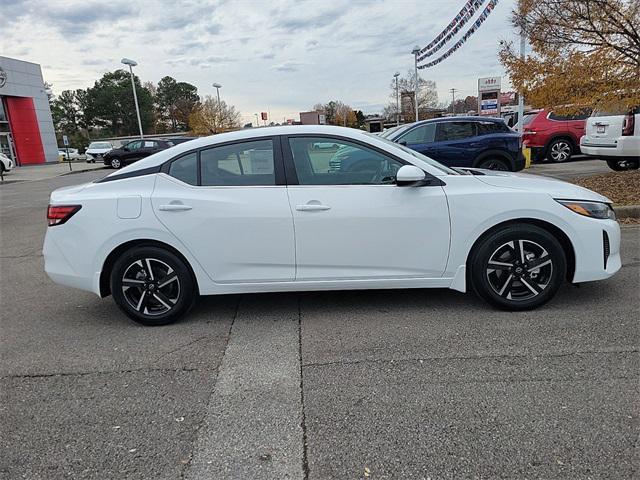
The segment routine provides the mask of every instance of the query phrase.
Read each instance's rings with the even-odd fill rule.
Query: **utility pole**
[[[418,59],[418,55],[420,52],[420,46],[415,46],[411,53],[414,54],[415,81],[414,95],[415,107],[415,119],[416,123],[419,119],[418,100],[418,87],[419,89],[418,80],[418,70],[417,65]]]
[[[518,94],[518,112],[517,129],[521,134],[523,130],[524,104],[524,96],[521,90]],[[525,33],[523,28],[521,28],[520,35],[520,57],[523,61],[525,57],[526,39]]]
[[[452,113],[455,114],[455,93],[457,89],[455,88],[451,88],[450,91],[452,95]]]
[[[397,72],[394,75],[395,80],[396,98],[396,126],[400,126],[400,119],[399,98],[398,78],[400,74],[401,73]]]

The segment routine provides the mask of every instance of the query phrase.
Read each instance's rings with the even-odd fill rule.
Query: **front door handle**
[[[301,211],[319,211],[328,210],[332,207],[326,205],[318,204],[306,204],[302,205],[298,205],[296,206],[296,210]]]
[[[170,204],[166,205],[161,205],[159,206],[159,210],[164,211],[185,211],[190,210],[193,208],[191,206],[182,204]]]

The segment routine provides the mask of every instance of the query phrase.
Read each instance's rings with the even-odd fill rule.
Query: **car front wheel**
[[[561,245],[555,237],[544,229],[531,225],[524,224],[504,227],[486,236],[475,248],[469,261],[471,270],[470,278],[473,288],[480,297],[489,303],[501,309],[514,311],[534,309],[544,304],[554,296],[564,280],[566,274],[567,264],[565,255]]]
[[[110,280],[111,291],[115,301],[123,312],[136,322],[150,326],[166,325],[175,322],[185,314],[192,306],[196,297],[195,283],[189,269],[182,259],[171,252],[155,246],[144,246],[133,248],[125,252],[115,263],[112,270]]]

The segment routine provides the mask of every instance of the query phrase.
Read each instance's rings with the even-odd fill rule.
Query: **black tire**
[[[477,168],[493,170],[504,171],[509,171],[510,167],[508,163],[504,160],[499,158],[489,158],[482,160],[478,163]]]
[[[536,226],[524,224],[503,227],[487,235],[474,247],[469,260],[470,278],[472,286],[478,296],[492,305],[503,310],[518,311],[534,309],[546,303],[554,296],[565,279],[567,266],[566,256],[560,242],[547,231]]]
[[[183,260],[171,252],[155,246],[139,246],[126,251],[116,261],[111,272],[110,281],[111,291],[115,301],[122,311],[134,321],[147,326],[156,326],[170,324],[180,319],[193,305],[197,296],[195,282],[190,270]]]
[[[122,162],[119,158],[115,157],[109,160],[109,165],[110,163],[111,168],[118,169],[123,167],[123,163]]]
[[[552,141],[548,146],[546,150],[546,158],[551,161],[555,163],[560,163],[565,162],[570,160],[574,154],[574,147],[571,141],[565,138],[559,138]]]
[[[632,161],[622,158],[620,159],[610,159],[606,160],[607,164],[612,170],[617,171],[621,171],[638,169],[639,165],[639,161]]]

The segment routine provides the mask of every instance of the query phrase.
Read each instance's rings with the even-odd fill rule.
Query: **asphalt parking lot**
[[[226,296],[204,298],[184,321],[167,327],[147,328],[133,324],[107,299],[55,285],[44,275],[41,248],[46,227],[45,210],[50,190],[95,179],[105,172],[89,172],[33,182],[0,186],[0,479],[28,478],[289,479],[592,478],[630,479],[639,477],[640,346],[640,227],[622,227],[623,269],[608,281],[564,287],[554,301],[538,311],[519,313],[497,312],[472,296],[446,290],[408,290]]]

